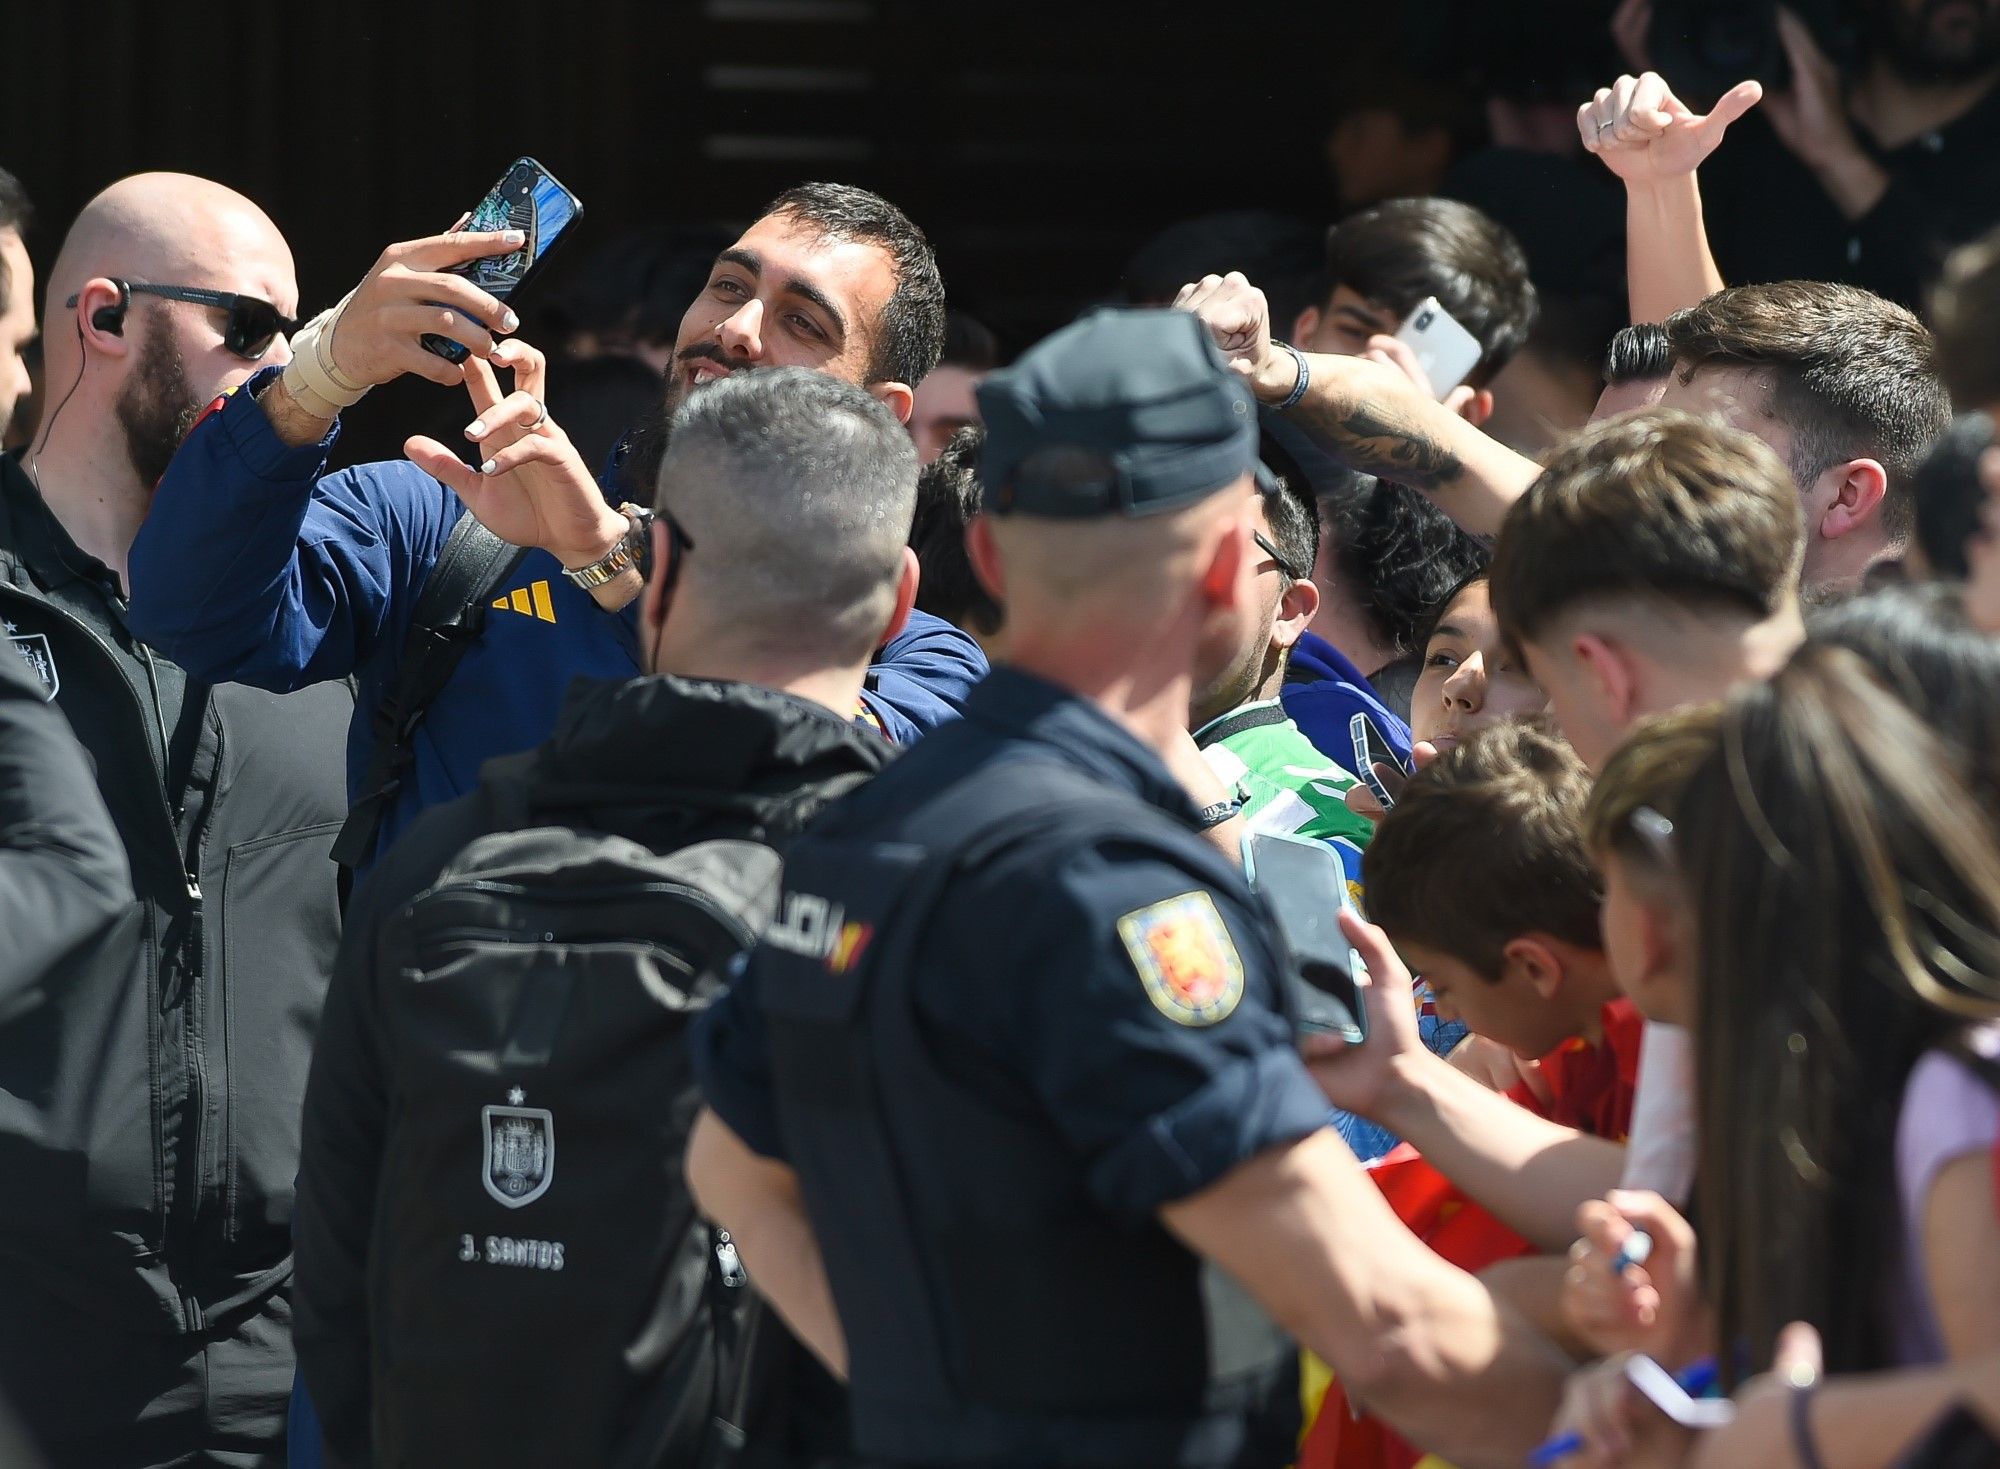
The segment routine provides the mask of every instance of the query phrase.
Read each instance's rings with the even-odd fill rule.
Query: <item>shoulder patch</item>
[[[1154,1006],[1179,1025],[1204,1026],[1219,1022],[1233,1012],[1243,995],[1246,981],[1241,957],[1210,893],[1196,890],[1131,912],[1118,919],[1117,930]]]

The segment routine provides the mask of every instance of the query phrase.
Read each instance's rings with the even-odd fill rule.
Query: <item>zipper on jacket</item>
[[[183,847],[181,829],[186,817],[185,805],[166,799],[166,770],[172,748],[162,709],[156,660],[149,646],[134,640],[147,674],[163,767],[160,786],[171,816],[177,856],[190,908],[184,954],[187,967],[184,1003],[188,1094],[186,1104],[187,1132],[182,1144],[194,1160],[185,1205],[185,1225],[191,1237],[202,1216],[207,1172],[205,1155],[208,1133],[206,1122],[211,1088],[207,1060],[208,1022],[204,897],[195,868],[203,832],[189,832]],[[210,792],[204,826],[220,796],[221,751],[218,738],[215,789]],[[181,716],[185,721],[194,687],[191,679],[185,684]],[[199,1329],[199,1308],[188,1298],[195,1329]],[[209,711],[204,707],[196,715],[205,720]]]
[[[159,811],[166,824],[168,842],[192,907],[190,935],[197,946],[202,942],[202,894],[196,874],[188,867],[187,850],[182,846],[180,834],[181,814],[176,812],[166,790],[169,746],[166,740],[151,650],[138,643],[148,674],[156,730],[162,735],[157,752],[149,741],[143,740],[155,779],[152,785],[159,798]],[[57,603],[30,596],[15,585],[0,583],[0,601],[9,595],[31,604],[36,614],[48,613],[70,625],[102,656],[120,682],[136,700],[142,696],[118,656],[95,627]],[[199,1209],[201,1110],[206,1104],[206,1086],[199,1076],[200,1064],[190,1047],[190,1087],[194,1091],[191,1124],[195,1149],[194,1188],[176,1193],[177,1204],[186,1209],[189,1224]],[[188,1330],[204,1330],[206,1316],[197,1299],[175,1282]],[[171,1212],[162,1217],[163,1242],[172,1238]],[[196,971],[190,990],[199,986],[202,958],[196,947]],[[187,1203],[184,1194],[193,1192],[195,1200]]]

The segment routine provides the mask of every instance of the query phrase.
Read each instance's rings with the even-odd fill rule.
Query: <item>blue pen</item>
[[[1648,1231],[1634,1228],[1619,1248],[1610,1265],[1610,1272],[1615,1277],[1622,1276],[1625,1270],[1635,1265],[1643,1265],[1649,1259],[1653,1246],[1653,1241]]]
[[[1528,1464],[1534,1469],[1545,1469],[1562,1458],[1577,1452],[1585,1445],[1579,1433],[1569,1432],[1548,1440],[1529,1453]],[[1676,1383],[1691,1397],[1700,1397],[1712,1389],[1718,1378],[1718,1369],[1714,1358],[1702,1358],[1675,1377]]]

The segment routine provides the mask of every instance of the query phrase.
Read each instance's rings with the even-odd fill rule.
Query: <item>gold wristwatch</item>
[[[563,575],[574,585],[589,591],[610,582],[631,567],[644,571],[655,513],[628,501],[620,504],[616,509],[628,519],[629,527],[626,533],[599,559],[582,567],[564,570]]]

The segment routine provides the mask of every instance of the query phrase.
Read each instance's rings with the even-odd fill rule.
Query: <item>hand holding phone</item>
[[[1394,337],[1410,349],[1439,402],[1464,382],[1484,353],[1477,339],[1441,306],[1435,297],[1425,297],[1404,319]]]
[[[519,248],[500,254],[483,254],[451,268],[497,302],[506,303],[535,276],[553,249],[582,215],[582,202],[531,156],[518,159],[469,213],[463,228],[473,234],[507,230],[520,235]],[[451,362],[462,363],[468,354],[466,346],[446,335],[429,332],[422,337],[423,348]]]
[[[1252,832],[1243,841],[1244,869],[1253,889],[1264,897],[1277,921],[1278,932],[1290,959],[1295,1023],[1301,1032],[1335,1035],[1357,1044],[1366,1037],[1366,1017],[1356,976],[1359,959],[1340,927],[1339,914],[1353,906],[1342,861],[1324,842],[1277,834]]]

